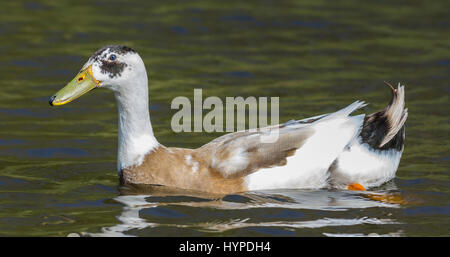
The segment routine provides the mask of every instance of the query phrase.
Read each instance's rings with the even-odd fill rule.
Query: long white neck
[[[158,146],[159,144],[154,136],[150,119],[148,99],[148,85],[147,76],[145,70],[128,82],[129,84],[114,92],[118,107],[118,161],[117,165],[119,173],[123,169],[132,166],[139,165],[143,162],[145,155]]]

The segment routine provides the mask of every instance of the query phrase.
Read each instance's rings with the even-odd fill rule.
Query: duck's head
[[[50,105],[54,106],[63,105],[70,102],[95,88],[102,87],[107,88],[115,92],[120,92],[133,90],[133,85],[132,81],[141,80],[147,80],[147,77],[144,64],[140,56],[130,47],[118,45],[109,45],[101,48],[94,53],[84,65],[74,79],[49,99]]]

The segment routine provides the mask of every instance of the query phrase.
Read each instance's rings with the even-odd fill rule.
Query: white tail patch
[[[358,183],[367,188],[378,186],[394,178],[401,158],[402,152],[395,149],[385,150],[376,150],[356,139],[348,150],[342,152],[337,159],[337,165],[330,174],[330,178],[333,182],[334,186],[338,188],[345,188],[352,183]]]

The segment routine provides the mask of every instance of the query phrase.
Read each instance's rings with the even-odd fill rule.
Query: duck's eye
[[[114,61],[116,59],[116,55],[112,54],[111,56],[110,54],[109,60]]]

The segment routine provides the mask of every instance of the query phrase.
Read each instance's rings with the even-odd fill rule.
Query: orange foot
[[[376,201],[388,203],[393,204],[407,204],[408,202],[407,200],[402,197],[402,195],[398,194],[368,194],[364,193],[364,197],[368,197],[368,198]],[[348,185],[347,189],[349,190],[356,191],[366,191],[364,187],[360,184],[358,183],[354,183],[349,185]]]
[[[347,189],[349,190],[358,191],[366,191],[364,187],[358,183],[355,183],[348,185]]]

